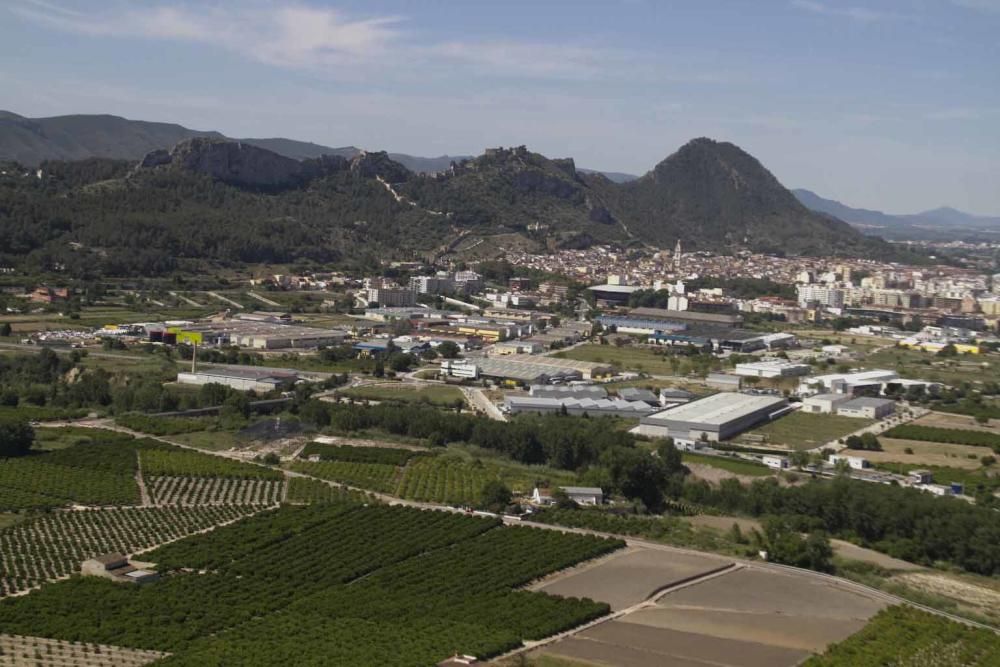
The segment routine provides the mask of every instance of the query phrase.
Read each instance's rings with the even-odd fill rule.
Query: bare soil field
[[[849,589],[833,581],[824,581],[810,575],[779,571],[750,565],[667,593],[655,603],[643,604],[612,621],[598,624],[538,651],[545,655],[561,656],[616,667],[657,667],[663,665],[686,667],[792,667],[801,663],[809,654],[822,652],[830,643],[841,641],[861,629],[873,615],[885,606],[884,602]]]
[[[974,418],[970,416],[938,412],[932,412],[915,420],[913,424],[932,427],[961,429],[994,432],[1000,429],[1000,420],[992,419],[988,425],[976,422]]]
[[[738,474],[712,466],[698,463],[688,462],[684,464],[690,469],[693,477],[704,480],[712,484],[717,484],[724,479],[736,479],[745,484],[749,484],[761,477],[751,476]]]
[[[847,559],[874,564],[889,570],[906,571],[916,571],[925,570],[922,566],[892,557],[874,550],[858,546],[842,540],[832,539],[831,542],[835,555]]]
[[[897,462],[912,463],[914,467],[929,465],[975,470],[981,467],[980,457],[992,454],[992,449],[985,447],[898,439],[881,437],[879,441],[883,448],[883,451],[863,451],[849,450],[847,454],[860,456],[874,462]],[[913,454],[906,454],[907,447],[912,450]]]
[[[664,665],[697,666],[713,665],[739,667],[774,667],[782,665],[795,665],[808,655],[808,651],[790,649],[761,643],[714,637],[709,641],[699,634],[617,621],[611,621],[591,628],[570,639],[555,644],[548,652],[588,660],[595,660],[625,667],[659,667]]]
[[[945,597],[956,601],[960,606],[974,613],[994,619],[994,623],[1000,619],[1000,583],[985,578],[978,584],[948,574],[928,572],[913,572],[894,576],[891,581],[898,581],[912,588],[928,593]]]
[[[647,599],[657,590],[673,583],[723,567],[731,563],[724,558],[707,555],[696,556],[655,549],[633,547],[590,564],[586,564],[537,583],[531,589],[561,596],[584,597],[607,602],[615,612],[625,609]]]
[[[404,449],[412,451],[428,451],[427,447],[388,441],[356,438],[335,436],[315,436],[312,440],[323,444],[343,446],[364,447],[375,447],[395,449]]]
[[[846,589],[834,583],[813,578],[807,575],[748,567],[666,595],[658,603],[661,607],[675,608],[723,610],[748,613],[769,614],[783,617],[796,616],[812,616],[831,619],[868,619],[884,606],[883,602]]]

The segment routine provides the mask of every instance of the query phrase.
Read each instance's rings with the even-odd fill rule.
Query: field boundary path
[[[265,297],[254,291],[248,291],[247,295],[267,305],[277,307],[281,307],[282,304],[270,299]]]
[[[246,309],[243,305],[233,300],[223,296],[215,292],[210,291],[205,293],[212,297],[229,304],[239,309]]]
[[[142,470],[142,460],[141,453],[137,451],[136,454],[136,469],[135,478],[140,494],[141,505],[145,507],[153,506],[153,502],[146,486]]]

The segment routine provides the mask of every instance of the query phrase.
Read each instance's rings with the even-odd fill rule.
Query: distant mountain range
[[[812,210],[834,216],[865,231],[889,238],[939,239],[948,238],[954,239],[956,235],[977,237],[983,235],[1000,235],[1000,217],[978,216],[966,213],[950,207],[943,207],[913,214],[888,214],[881,211],[851,207],[835,200],[824,198],[809,190],[795,189],[791,192],[806,206]]]
[[[227,139],[221,132],[192,130],[177,124],[131,120],[111,115],[70,115],[45,118],[27,118],[8,111],[0,111],[0,161],[13,161],[33,167],[47,160],[78,160],[94,157],[131,160],[138,160],[153,150],[168,149],[183,140],[197,137]],[[297,160],[317,158],[323,155],[336,155],[348,158],[358,155],[363,150],[353,146],[333,147],[283,138],[238,138],[234,140],[254,145]],[[442,156],[429,158],[393,153],[389,156],[415,173],[435,173],[448,168],[453,161],[460,161],[471,156]]]
[[[904,249],[864,234],[836,217],[808,209],[757,160],[733,144],[704,138],[692,140],[637,179],[619,184],[603,174],[579,171],[571,158],[552,159],[520,147],[487,149],[481,156],[453,162],[438,174],[416,173],[387,153],[337,149],[281,139],[232,140],[201,132],[168,148],[156,147],[137,160],[115,160],[104,157],[45,161],[40,171],[7,162],[0,171],[0,264],[34,270],[61,265],[70,276],[127,276],[204,271],[206,262],[222,266],[308,262],[372,269],[387,259],[423,258],[467,260],[501,258],[515,250],[542,251],[609,243],[625,247],[671,248],[679,239],[686,249],[736,253],[745,250],[789,255],[850,256],[908,261],[916,258]],[[100,145],[124,151],[161,143],[187,131],[179,126],[131,123],[108,116],[78,132],[71,120],[28,127],[7,115],[7,125],[22,125],[15,135],[78,157]],[[259,144],[293,154],[282,155]]]

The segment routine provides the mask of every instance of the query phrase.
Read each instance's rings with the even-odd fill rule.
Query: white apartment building
[[[797,285],[799,306],[804,307],[811,303],[817,303],[824,306],[832,308],[844,308],[845,291],[841,288],[828,286],[824,285]]]

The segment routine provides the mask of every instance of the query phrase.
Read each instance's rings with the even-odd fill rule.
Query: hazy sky
[[[237,136],[276,136],[424,155],[479,153],[487,146],[524,144],[551,157],[572,156],[583,166],[642,174],[693,136],[733,141],[755,155],[788,187],[805,187],[852,205],[908,213],[947,204],[976,213],[1000,215],[1000,0],[603,0],[431,0],[257,1],[0,0],[0,107],[28,116],[106,112],[136,119],[169,121]]]

